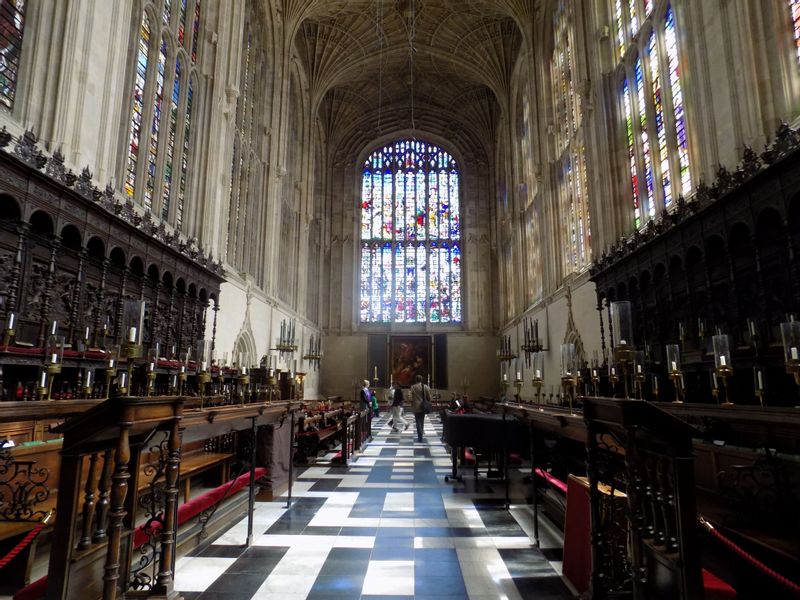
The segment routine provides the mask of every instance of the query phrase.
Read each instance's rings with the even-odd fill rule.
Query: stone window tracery
[[[137,33],[131,111],[127,126],[128,147],[125,168],[124,189],[127,195],[139,201],[145,209],[152,211],[179,229],[183,226],[184,208],[193,132],[193,114],[197,84],[196,64],[200,19],[200,0],[156,0],[145,3]],[[187,19],[191,19],[191,35],[187,35]]]
[[[360,323],[397,323],[457,323],[462,321],[461,278],[461,238],[459,172],[455,159],[440,147],[424,141],[407,139],[396,141],[372,153],[363,165],[361,202]]]
[[[260,154],[260,140],[259,131],[263,131],[265,115],[264,101],[266,57],[257,27],[259,22],[251,5],[250,17],[246,24],[240,73],[239,94],[236,107],[236,122],[231,170],[231,183],[228,222],[227,261],[242,271],[257,274],[261,258],[258,250],[254,249],[252,242],[259,225],[258,212],[259,177],[263,170],[263,160]]]

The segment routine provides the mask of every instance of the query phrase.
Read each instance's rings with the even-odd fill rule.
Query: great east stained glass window
[[[360,323],[399,323],[459,323],[462,319],[461,226],[459,204],[459,173],[455,159],[440,147],[424,141],[407,139],[394,142],[372,153],[363,164],[361,203]]]
[[[25,19],[25,0],[0,0],[0,103],[11,110],[15,96]]]
[[[200,13],[200,0],[154,0],[145,3],[136,41],[131,110],[128,126],[128,146],[125,163],[124,191],[140,202],[145,209],[151,210],[180,229],[182,225],[187,173],[192,134],[192,109],[194,100],[196,61]],[[192,18],[191,36],[187,34],[187,18]]]

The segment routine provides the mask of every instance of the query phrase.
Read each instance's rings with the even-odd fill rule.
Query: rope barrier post
[[[529,446],[531,466],[531,481],[534,522],[534,542],[537,548],[540,548],[538,510],[538,494],[536,476],[536,469],[534,447],[534,433],[533,422],[529,420]]]
[[[503,439],[503,454],[502,454],[504,463],[503,468],[503,472],[505,488],[505,507],[507,510],[510,506],[509,485],[509,470],[508,466],[509,460],[509,456],[507,442],[507,405],[503,405],[502,421]]]
[[[252,423],[251,427],[252,435],[252,441],[250,461],[250,475],[248,505],[248,523],[245,547],[250,547],[252,542],[253,532],[254,511],[255,497],[255,465],[257,457],[257,417],[252,417]]]
[[[289,458],[288,489],[286,509],[291,508],[292,498],[293,468],[294,444],[294,434],[295,424],[294,411],[290,404],[290,420],[289,443]]]

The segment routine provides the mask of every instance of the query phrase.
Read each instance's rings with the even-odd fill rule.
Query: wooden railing
[[[110,600],[124,596],[128,590],[138,590],[141,597],[178,598],[173,586],[181,439],[179,428],[183,412],[183,399],[175,397],[137,398],[122,397],[110,400],[69,421],[58,430],[64,435],[61,468],[61,485],[57,506],[58,515],[50,558],[47,597],[70,599],[100,598]],[[141,451],[159,431],[164,438],[155,447],[161,452],[156,468],[163,484],[160,500],[149,508],[148,519],[160,526],[150,528],[155,532],[150,554],[144,556],[132,567],[135,518],[139,501],[138,495]]]

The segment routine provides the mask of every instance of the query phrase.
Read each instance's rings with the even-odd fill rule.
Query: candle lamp
[[[511,360],[517,358],[517,354],[512,351],[511,346],[511,340],[510,336],[502,336],[500,341],[501,341],[500,347],[497,352],[497,357],[500,362],[506,362]]]
[[[533,354],[533,373],[532,384],[536,391],[537,405],[539,405],[541,410],[541,391],[544,381],[543,374],[544,376],[544,354],[541,349]]]
[[[88,399],[91,395],[93,382],[93,369],[87,368],[85,372],[85,375],[83,383],[83,397]]]
[[[50,389],[49,382],[48,371],[45,369],[43,369],[40,375],[37,388],[37,396],[39,400],[49,399]]]
[[[600,366],[598,352],[595,350],[593,353],[592,359],[590,367],[590,379],[594,396],[598,396],[599,394],[600,371],[599,370]]]
[[[3,337],[3,346],[8,346],[13,344],[15,336],[16,314],[12,311],[7,314],[5,327]]]
[[[753,367],[754,387],[756,399],[758,400],[761,407],[764,407],[765,382],[766,378],[764,368],[759,365]]]
[[[628,377],[628,369],[633,360],[635,349],[633,337],[633,329],[632,322],[631,305],[629,301],[611,302],[611,315],[612,327],[616,337],[614,348],[614,354],[615,360],[621,367],[625,398],[629,398]]]
[[[573,413],[573,398],[578,378],[578,367],[575,346],[573,343],[561,344],[561,383],[564,390],[564,395],[568,398],[570,413]]]
[[[651,387],[653,399],[654,401],[658,401],[659,395],[659,388],[658,377],[656,373],[651,373]]]
[[[124,396],[128,395],[128,390],[130,379],[130,371],[121,371],[117,377],[117,388],[120,396]]]
[[[303,359],[308,361],[315,370],[318,369],[322,357],[321,344],[321,336],[316,337],[312,334],[309,345],[308,351],[304,354]]]
[[[634,381],[639,399],[643,399],[643,385],[646,380],[645,361],[645,355],[644,351],[636,351],[634,354],[633,364],[634,376]]]
[[[45,351],[45,369],[47,373],[47,400],[51,399],[52,388],[55,374],[61,373],[63,361],[63,354],[65,342],[64,336],[52,334],[47,339]]]
[[[111,383],[117,372],[118,362],[118,358],[120,354],[120,350],[119,346],[115,346],[106,352],[105,383],[105,394],[108,399],[111,395]]]
[[[122,347],[122,355],[126,357],[127,374],[124,391],[120,390],[123,395],[127,394],[132,383],[133,375],[133,368],[136,359],[142,356],[143,331],[146,303],[140,300],[132,300],[130,299],[125,301],[123,308],[122,331],[124,332],[125,338],[125,343]]]
[[[147,395],[153,395],[154,391],[154,387],[157,372],[160,348],[160,343],[156,341],[152,343],[148,351],[148,359],[146,372],[147,382]]]
[[[195,351],[196,357],[198,392],[201,399],[201,408],[204,407],[206,387],[212,378],[208,368],[211,349],[211,341],[206,339],[198,339],[195,345],[196,347]]]
[[[239,374],[237,379],[239,386],[239,392],[241,403],[244,404],[247,400],[250,381],[249,368],[250,360],[249,353],[240,351],[238,360]]]
[[[800,322],[793,320],[781,324],[781,331],[785,361],[785,368],[787,373],[793,376],[796,385],[800,388]]]
[[[682,378],[680,349],[677,344],[670,344],[666,346],[666,355],[668,375],[675,387],[675,403],[682,403]]]
[[[733,404],[730,400],[728,386],[728,381],[732,376],[732,366],[729,342],[729,336],[724,334],[717,334],[712,337],[715,365],[715,371],[717,376],[722,379],[725,398],[725,402],[722,403],[723,406],[732,406]]]
[[[615,397],[616,391],[616,387],[619,381],[619,369],[612,353],[609,358],[608,368],[609,374],[609,380],[611,387],[611,391],[612,397]]]

